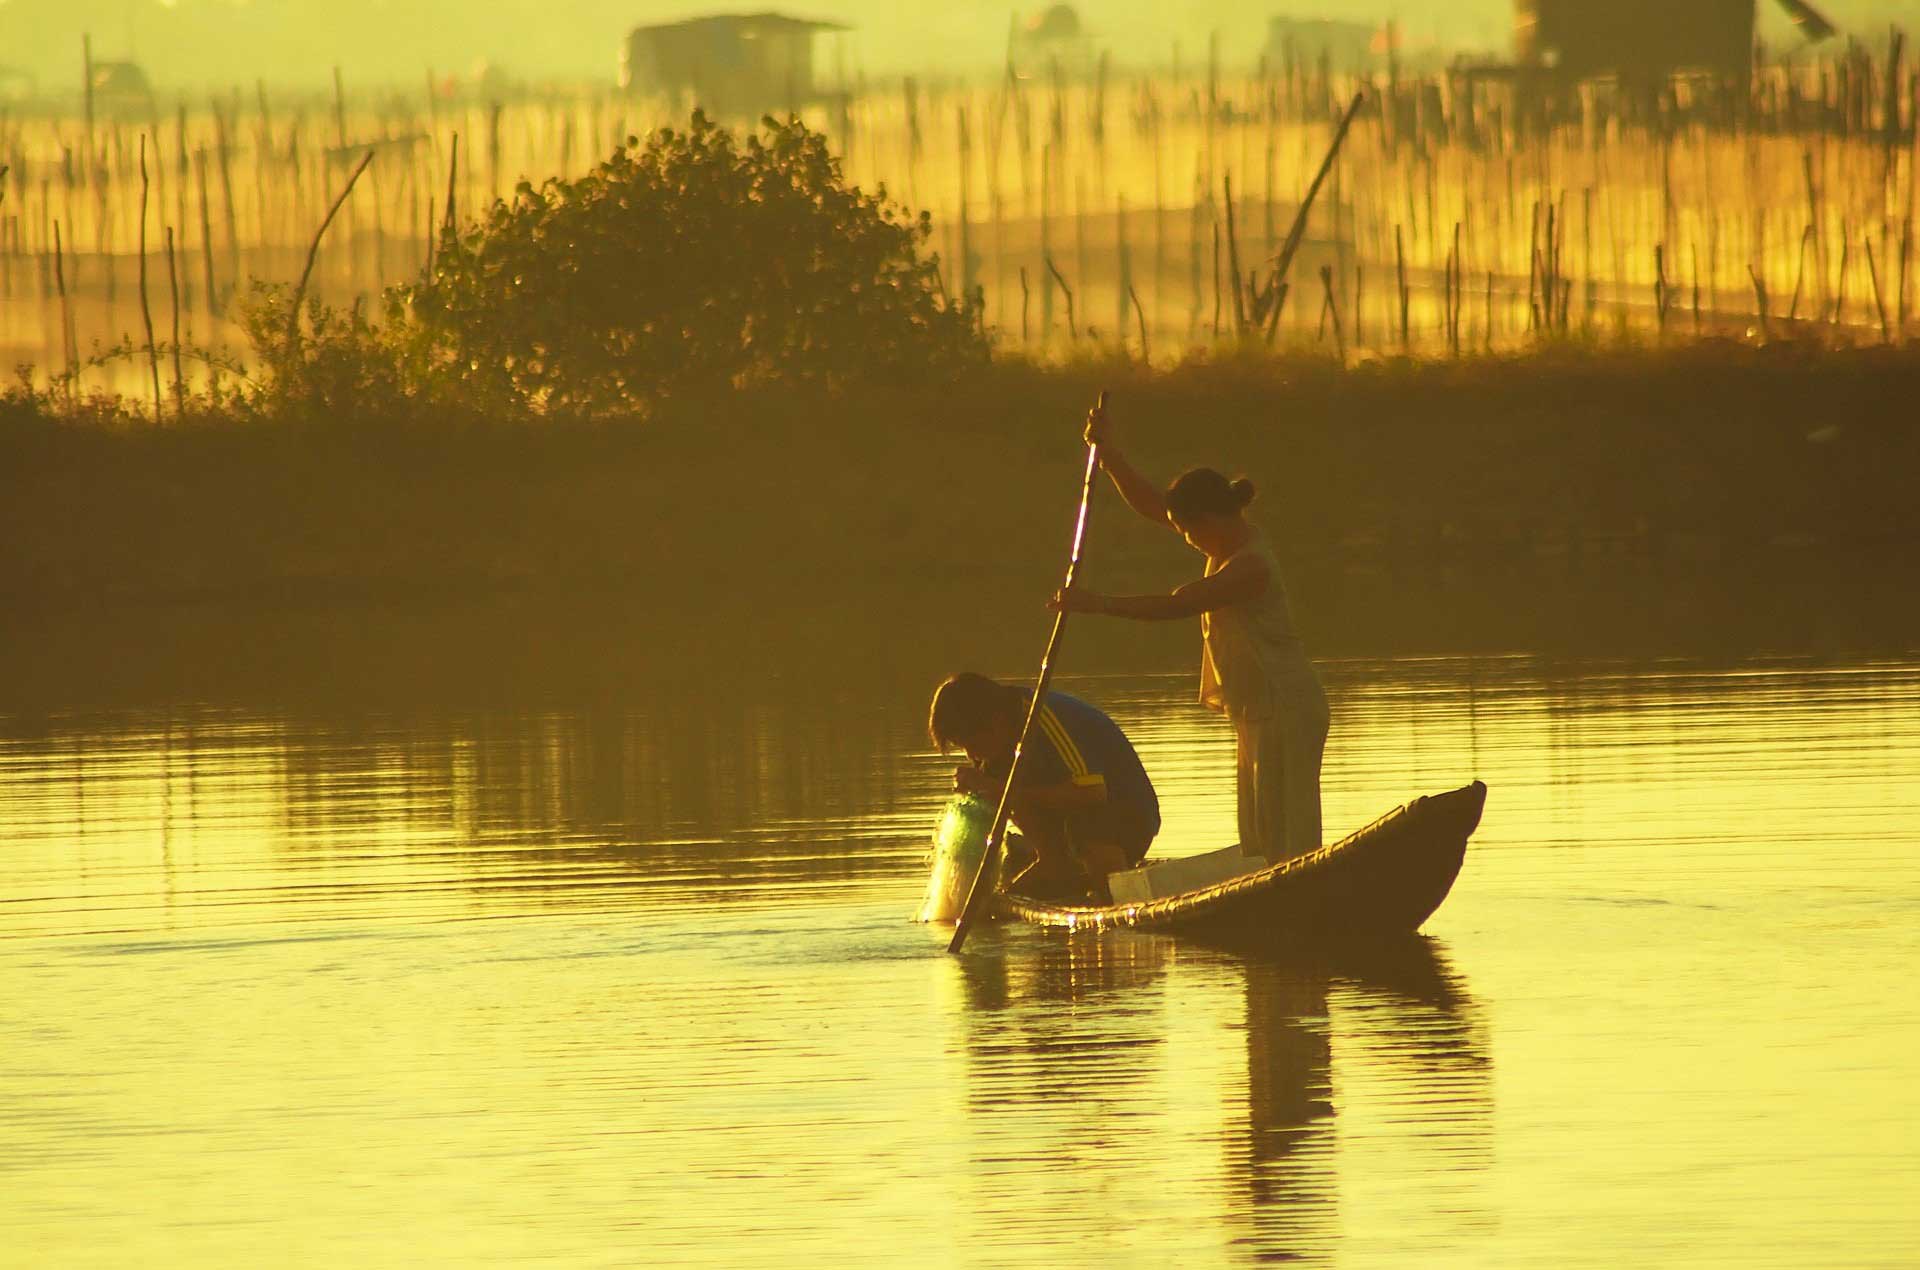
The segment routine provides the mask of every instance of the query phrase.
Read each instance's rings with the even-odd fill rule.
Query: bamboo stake
[[[177,105],[175,120],[175,146],[174,223],[182,227],[181,232],[184,247],[185,226],[189,224],[189,190],[192,180],[187,132],[186,107],[184,101]],[[187,302],[191,305],[191,288],[190,283],[187,290]]]
[[[1828,292],[1827,254],[1824,234],[1821,229],[1817,188],[1811,151],[1803,150],[1803,173],[1806,199],[1808,206],[1808,231],[1812,238],[1819,290],[1817,298],[1819,311],[1825,311]]]
[[[1904,338],[1909,323],[1909,274],[1913,237],[1913,227],[1910,220],[1903,226],[1899,266],[1899,293],[1898,300],[1899,328]],[[1916,120],[1916,132],[1920,132],[1920,120]]]
[[[215,271],[210,220],[207,162],[208,158],[205,148],[198,148],[194,154],[194,162],[197,190],[206,301],[209,313],[216,309]]]
[[[1557,281],[1558,275],[1556,209],[1550,198],[1545,204],[1545,244],[1543,250],[1543,288],[1545,295],[1545,310],[1546,326],[1548,330],[1557,329],[1559,324],[1555,309],[1558,287]]]
[[[1493,348],[1494,314],[1493,302],[1494,282],[1494,272],[1490,267],[1487,271],[1484,306],[1483,349],[1490,354]]]
[[[1656,270],[1655,291],[1658,325],[1659,331],[1664,335],[1665,331],[1670,289],[1667,282],[1665,270],[1665,251],[1664,244],[1656,244],[1654,250]]]
[[[1052,141],[1041,146],[1040,164],[1039,238],[1042,262],[1050,259],[1052,240],[1052,205],[1054,197],[1054,151]],[[1045,340],[1051,341],[1053,314],[1053,285],[1050,272],[1041,276],[1040,322]]]
[[[1396,223],[1395,230],[1396,264],[1399,302],[1400,328],[1400,342],[1403,353],[1408,350],[1410,342],[1410,297],[1406,274],[1402,227]]]
[[[230,270],[236,286],[241,272],[239,238],[231,169],[231,147],[225,115],[216,101],[213,110],[216,133],[216,148],[222,187],[223,206]]]
[[[1066,316],[1071,338],[1077,340],[1078,336],[1075,309],[1074,294],[1050,255],[1044,258],[1044,263],[1054,282],[1059,288],[1063,296],[1066,310]]]
[[[90,160],[84,174],[90,182],[95,199],[94,226],[96,249],[95,256],[104,268],[106,296],[110,306],[117,296],[117,263],[113,249],[112,235],[115,201],[112,196],[113,172],[103,154],[97,166]],[[76,253],[76,271],[80,262]]]
[[[1227,262],[1228,272],[1231,282],[1231,292],[1236,338],[1244,338],[1247,330],[1247,310],[1239,263],[1231,173],[1227,172],[1223,175]]]
[[[1330,315],[1335,339],[1337,356],[1344,364],[1345,358],[1345,343],[1341,320],[1334,293],[1332,266],[1322,265],[1319,270],[1325,296],[1325,313]]]
[[[1584,191],[1584,202],[1582,222],[1583,235],[1583,267],[1585,275],[1584,295],[1585,322],[1590,326],[1597,302],[1597,297],[1593,266],[1591,231],[1592,221],[1593,188],[1589,185]]]
[[[969,183],[971,163],[971,141],[966,108],[963,104],[956,107],[958,146],[958,230],[959,280],[962,296],[970,296],[973,289],[972,251],[969,218]]]
[[[1217,343],[1220,337],[1222,309],[1221,273],[1221,235],[1218,220],[1213,220],[1211,226],[1212,234],[1213,294],[1212,339]]]
[[[77,349],[70,304],[65,283],[64,256],[60,219],[52,221],[54,276],[60,304],[63,347],[66,365],[66,390],[69,404],[72,404],[77,387],[79,368],[77,358]]]
[[[1802,294],[1809,245],[1813,235],[1813,227],[1809,224],[1803,231],[1797,256],[1797,265],[1794,286],[1786,319],[1791,322],[1797,319],[1797,310]]]
[[[1700,334],[1702,323],[1700,275],[1697,244],[1689,244],[1691,275],[1691,308],[1693,327],[1693,332],[1696,337]]]
[[[1457,220],[1454,225],[1450,261],[1450,288],[1451,292],[1449,337],[1453,354],[1457,357],[1460,350],[1460,320],[1464,305],[1464,262],[1461,243],[1461,225]]]
[[[254,173],[256,221],[255,233],[257,241],[267,240],[270,221],[267,175],[269,157],[271,153],[271,114],[264,80],[256,78],[256,100],[257,110]],[[156,133],[156,148],[159,140]]]
[[[1530,224],[1528,296],[1529,330],[1537,330],[1541,324],[1540,306],[1538,302],[1540,277],[1542,270],[1539,240],[1540,203],[1535,199],[1530,214]]]
[[[171,338],[173,358],[174,390],[177,420],[185,416],[185,395],[180,325],[180,292],[176,263],[174,228],[170,225],[165,228],[165,243],[169,285],[171,320]]]
[[[501,154],[500,127],[502,107],[498,101],[489,103],[488,112],[487,158],[488,162],[488,203],[501,198]]]
[[[1838,287],[1834,305],[1829,318],[1830,325],[1840,325],[1843,321],[1847,296],[1846,292],[1849,269],[1851,239],[1849,234],[1843,238],[1842,252],[1839,269]]]
[[[1365,347],[1364,315],[1364,264],[1356,259],[1354,274],[1353,318],[1355,327],[1354,344],[1357,350]]]
[[[139,168],[141,179],[140,216],[138,230],[138,290],[152,382],[155,423],[161,422],[162,402],[159,365],[147,286],[148,258],[146,237],[149,191],[149,177],[146,159],[146,133],[140,136],[139,155]]]
[[[374,151],[369,149],[351,174],[317,230],[308,251],[304,268],[290,302],[287,336],[290,344],[298,341],[300,311],[323,236],[351,193],[361,173],[365,171],[374,157]]]
[[[1762,340],[1767,341],[1771,339],[1768,296],[1764,282],[1758,273],[1750,263],[1747,268],[1755,295],[1757,313],[1761,330]]]
[[[38,260],[41,285],[41,295],[43,299],[51,298],[54,293],[53,263],[49,256],[48,244],[52,243],[51,224],[52,226],[50,180],[44,176],[40,183],[40,224]]]
[[[1021,340],[1024,348],[1030,341],[1029,314],[1030,291],[1027,267],[1023,264],[1019,268],[1019,276],[1021,295]]]
[[[459,164],[459,135],[457,131],[452,134],[445,200],[444,206],[445,214],[443,237],[457,237],[457,193],[456,182]]]
[[[1879,325],[1884,343],[1892,343],[1892,333],[1883,296],[1871,239],[1866,237],[1863,241],[1866,256]]]

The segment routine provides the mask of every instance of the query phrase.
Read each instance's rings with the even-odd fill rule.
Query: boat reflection
[[[1483,1220],[1478,1179],[1491,1162],[1492,1080],[1486,1021],[1438,942],[1419,936],[1353,949],[1272,957],[1228,953],[1125,931],[1051,939],[1012,929],[959,963],[965,1002],[966,1105],[979,1174],[1007,1170],[993,1144],[1044,1126],[1053,1149],[1014,1190],[1028,1206],[1054,1187],[1066,1197],[1144,1187],[1138,1174],[1177,1169],[1186,1185],[1212,1174],[1228,1257],[1256,1261],[1325,1256],[1343,1244],[1343,1205],[1420,1206],[1431,1223],[1430,1201],[1466,1230]],[[1173,1141],[1142,1142],[1136,1130],[1143,1114],[1169,1115],[1190,1127]]]

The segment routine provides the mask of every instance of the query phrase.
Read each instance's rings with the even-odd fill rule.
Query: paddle
[[[991,826],[980,865],[974,876],[948,951],[954,953],[960,952],[975,917],[994,888],[990,879],[995,878],[1009,818],[1012,792],[1029,737],[1050,684],[1053,663],[1067,615],[1064,610],[1057,613],[1043,655],[1038,676]],[[1092,493],[1098,469],[1098,444],[1088,443],[1085,470],[1063,589],[1071,589],[1080,565]],[[1109,393],[1101,391],[1097,407],[1104,411]]]

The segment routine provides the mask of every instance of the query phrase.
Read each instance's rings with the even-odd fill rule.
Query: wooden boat
[[[1462,865],[1467,841],[1479,822],[1488,790],[1477,781],[1460,789],[1414,800],[1341,840],[1306,855],[1195,890],[1138,903],[1103,905],[1060,904],[1011,893],[998,895],[994,912],[1001,918],[1067,930],[1126,928],[1182,935],[1211,942],[1243,946],[1403,935],[1417,930],[1445,899]]]

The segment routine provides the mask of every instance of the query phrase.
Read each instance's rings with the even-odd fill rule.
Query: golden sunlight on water
[[[1569,663],[1514,657],[1332,663],[1326,823],[1344,832],[1411,796],[1482,777],[1493,794],[1456,891],[1420,940],[1337,961],[1251,959],[1159,938],[997,932],[946,958],[942,932],[908,924],[944,770],[925,750],[918,697],[856,694],[804,705],[696,689],[581,710],[298,713],[191,708],[0,720],[0,1171],[0,1242],[7,1264],[1237,1264],[1288,1258],[1333,1265],[1909,1264],[1920,1258],[1916,958],[1920,951],[1920,662]],[[1167,807],[1164,855],[1222,846],[1232,831],[1230,743],[1182,675],[1081,678],[1063,686],[1109,707],[1137,739]]]

